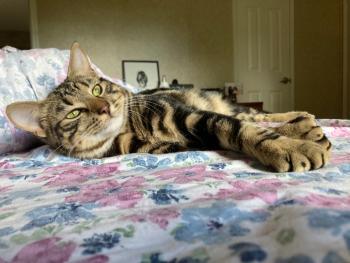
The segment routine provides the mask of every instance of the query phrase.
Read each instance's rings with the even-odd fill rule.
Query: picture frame
[[[122,69],[123,81],[135,87],[142,89],[153,89],[159,87],[160,83],[159,62],[154,60],[122,60]]]

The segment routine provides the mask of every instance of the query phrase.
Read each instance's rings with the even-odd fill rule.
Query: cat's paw
[[[292,121],[298,118],[306,118],[315,119],[315,116],[307,112],[291,111],[292,112],[287,112],[286,115],[287,115],[288,121]]]
[[[290,121],[279,127],[275,128],[276,132],[287,137],[296,139],[309,140],[315,142],[321,146],[328,151],[330,151],[332,144],[325,135],[321,127],[317,125],[316,120],[312,117],[306,115],[304,116],[300,116]]]
[[[310,141],[301,140],[284,137],[280,137],[279,139],[275,140],[268,140],[262,143],[261,147],[261,151],[264,156],[260,160],[266,165],[270,166],[278,172],[300,172],[312,170],[321,168],[328,163],[329,157],[330,156],[329,151],[320,145],[314,142]]]

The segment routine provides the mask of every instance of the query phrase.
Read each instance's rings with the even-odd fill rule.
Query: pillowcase
[[[29,133],[15,128],[6,116],[5,111],[7,105],[16,101],[39,100],[44,99],[49,92],[65,80],[69,61],[69,50],[60,50],[52,48],[46,49],[18,50],[12,47],[6,47],[0,49],[0,144],[0,154],[27,150],[41,143],[36,137]],[[111,78],[104,75],[100,69],[94,65],[92,66],[99,76],[103,77],[133,92],[137,92],[138,90],[120,80]]]

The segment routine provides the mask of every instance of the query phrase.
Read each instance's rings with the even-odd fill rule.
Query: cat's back
[[[227,115],[231,115],[233,105],[231,105],[228,101],[223,99],[222,94],[214,92],[206,92],[199,89],[194,88],[190,89],[171,89],[160,88],[156,89],[148,90],[139,93],[140,95],[149,96],[159,96],[164,98],[168,98],[181,104],[200,110],[211,111]]]

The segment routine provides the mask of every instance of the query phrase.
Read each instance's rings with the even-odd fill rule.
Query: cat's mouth
[[[106,139],[106,137],[116,137],[120,132],[122,128],[124,121],[124,119],[122,115],[119,114],[115,116],[111,115],[111,116],[107,121],[106,119],[105,124],[93,135],[96,136],[98,138],[102,139]]]

